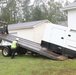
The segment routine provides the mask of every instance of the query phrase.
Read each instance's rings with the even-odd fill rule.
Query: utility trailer
[[[33,55],[33,53],[37,55],[38,54],[46,57],[52,59],[59,60],[63,60],[67,59],[67,57],[57,53],[51,51],[45,47],[44,47],[37,43],[29,40],[18,37],[10,34],[4,33],[6,34],[1,33],[3,34],[0,34],[0,39],[5,40],[3,41],[7,41],[7,43],[10,42],[10,43],[17,38],[19,38],[19,42],[18,43],[19,47],[17,51],[18,54],[26,54],[29,50]],[[0,47],[2,51],[3,56],[5,56],[6,57],[11,55],[11,47],[10,49],[11,44],[5,44],[5,45],[1,43],[0,46]],[[6,28],[5,27],[5,29],[6,29]],[[8,29],[7,28],[7,30],[8,30]],[[6,30],[5,31],[6,33]]]
[[[61,60],[65,60],[66,58],[66,57],[56,53],[52,52],[48,50],[46,49],[48,48],[43,47],[39,44],[25,39],[12,35],[8,34],[0,34],[0,38],[6,41],[11,42],[17,38],[19,38],[19,43],[18,41],[19,47],[19,48],[17,52],[19,54],[26,54],[28,50],[29,51],[32,53],[38,54],[52,59]],[[6,45],[4,46],[5,45],[1,46],[3,56],[6,56],[4,57],[9,56],[11,55],[11,52],[10,45]]]

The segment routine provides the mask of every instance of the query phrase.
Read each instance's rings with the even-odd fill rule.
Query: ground
[[[24,56],[20,56],[16,55],[15,58],[16,59],[11,59],[11,57],[3,57],[0,51],[0,75],[76,75],[76,59],[72,59],[63,61],[52,60],[44,57],[34,57],[30,55],[25,56],[24,54]]]

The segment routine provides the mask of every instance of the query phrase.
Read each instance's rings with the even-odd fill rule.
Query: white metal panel
[[[54,27],[52,30],[52,35],[50,37],[50,42],[54,44],[56,44],[62,46],[63,46],[63,43],[65,38],[65,34],[66,30],[61,29],[57,28]]]
[[[66,47],[76,51],[76,31],[74,30],[70,30],[68,34],[68,36],[66,42]]]
[[[67,41],[67,46],[66,47],[72,50],[76,51],[76,41],[68,40]]]
[[[46,27],[44,33],[43,40],[47,42],[51,41],[50,40],[50,37],[53,25],[53,24],[48,23],[47,25],[46,23]]]
[[[68,37],[69,41],[70,40],[76,41],[76,32],[69,32]]]

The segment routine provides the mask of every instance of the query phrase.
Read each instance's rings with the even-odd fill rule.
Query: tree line
[[[63,6],[62,2],[64,1],[62,0],[58,2],[57,2],[53,0],[34,0],[33,4],[31,4],[31,0],[0,0],[0,21],[4,21],[8,23],[9,24],[11,24],[21,22],[26,22],[31,21],[42,20],[47,19],[52,22],[54,23],[58,23],[60,21],[66,21],[67,20],[67,16],[66,12],[63,12],[62,10]],[[66,0],[66,3],[64,5],[68,3],[70,3]]]

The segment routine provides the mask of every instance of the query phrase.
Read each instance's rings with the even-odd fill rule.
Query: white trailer
[[[48,25],[46,27],[45,33],[43,39],[41,43],[41,46],[48,48],[49,50],[60,54],[65,55],[69,57],[73,57],[72,58],[76,57],[76,30],[72,29],[71,28],[58,25],[48,23]]]

